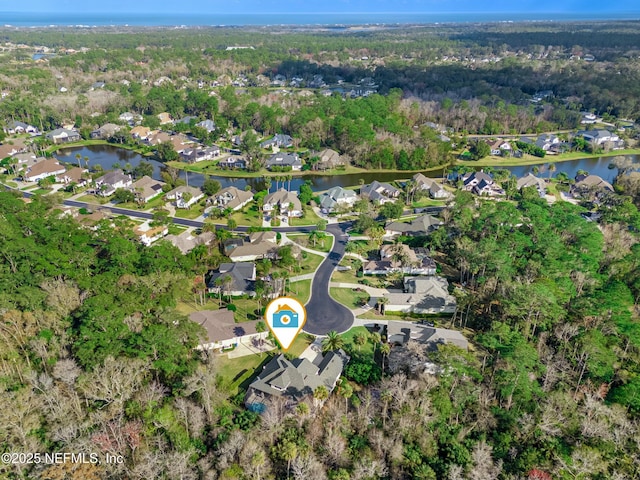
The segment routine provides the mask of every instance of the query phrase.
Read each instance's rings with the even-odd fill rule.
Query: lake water
[[[105,171],[114,169],[118,163],[122,169],[127,163],[134,167],[142,161],[150,162],[154,168],[154,178],[161,179],[160,172],[164,165],[159,162],[144,157],[134,152],[110,145],[96,145],[98,146],[77,147],[60,150],[56,157],[61,161],[77,165],[76,155],[89,158],[89,168],[99,164]],[[375,180],[385,182],[408,179],[413,173],[395,172],[378,172],[376,173],[362,173],[343,175],[313,175],[302,177],[294,177],[291,182],[291,190],[298,190],[303,181],[310,180],[314,191],[323,191],[336,186],[352,186],[361,184],[361,180],[368,184]],[[570,178],[574,178],[579,170],[583,170],[601,177],[612,183],[617,173],[617,169],[610,169],[609,166],[613,157],[601,157],[572,160],[555,163],[556,169],[552,176],[562,172],[566,173]],[[262,178],[238,178],[220,177],[212,175],[223,187],[234,186],[242,190],[247,184],[255,191],[267,189],[269,180]],[[187,173],[181,170],[180,177],[186,180],[189,185],[197,187],[202,185],[206,177],[202,174],[192,173]],[[503,167],[511,171],[516,177],[522,177],[533,170],[534,165],[526,166]],[[544,178],[548,176],[547,163],[539,164],[539,176]],[[442,176],[442,170],[425,172],[426,176],[438,178]],[[640,167],[640,162],[636,155],[629,156]],[[269,187],[269,191],[274,191],[276,187],[274,179]],[[79,160],[84,167],[84,159]],[[474,166],[471,161],[469,165]]]

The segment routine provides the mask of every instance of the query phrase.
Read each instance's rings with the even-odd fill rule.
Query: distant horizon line
[[[557,10],[524,11],[504,10],[498,10],[438,11],[328,11],[298,12],[284,11],[280,12],[268,11],[237,12],[223,11],[202,11],[198,14],[211,15],[237,15],[241,16],[264,15],[404,15],[417,14],[422,15],[437,14],[441,15],[468,14],[499,14],[506,15],[510,14],[519,15],[569,14],[582,15],[627,15],[640,14],[640,8],[636,10],[620,10],[604,12],[598,11],[579,11]],[[166,11],[150,13],[146,11],[123,11],[115,12],[111,11],[65,12],[64,14],[59,11],[34,11],[12,10],[1,10],[0,15],[5,13],[20,14],[85,16],[98,14],[103,15],[113,15],[117,16],[131,14],[160,15],[170,15],[187,16],[193,14],[177,11]]]

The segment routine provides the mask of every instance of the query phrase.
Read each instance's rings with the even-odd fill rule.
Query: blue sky
[[[119,14],[131,12],[146,12],[151,14],[168,13],[194,14],[199,13],[278,13],[282,12],[299,13],[355,12],[360,13],[392,12],[396,13],[419,12],[423,13],[450,12],[484,12],[543,13],[552,12],[579,13],[577,12],[630,13],[640,12],[639,0],[610,0],[603,2],[593,2],[582,0],[326,0],[320,1],[298,0],[123,0],[111,0],[107,2],[92,2],[84,0],[30,0],[25,2],[11,2],[11,7],[5,8],[0,7],[0,11],[27,12],[66,12],[82,13],[107,11]]]

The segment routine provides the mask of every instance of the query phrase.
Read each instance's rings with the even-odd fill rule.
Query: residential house
[[[63,128],[61,128],[48,132],[45,136],[46,139],[49,140],[55,144],[59,144],[80,141],[81,137],[77,131]]]
[[[196,126],[204,129],[209,133],[213,132],[216,128],[215,122],[211,119],[207,119],[196,124]]]
[[[171,142],[172,137],[167,132],[159,131],[148,135],[146,139],[146,143],[152,146],[155,146],[161,143]]]
[[[586,140],[595,144],[596,145],[601,145],[607,142],[611,142],[618,141],[619,139],[618,135],[612,133],[607,130],[601,129],[597,130],[581,130],[577,132],[577,135],[582,136]]]
[[[188,231],[178,235],[168,235],[164,238],[175,246],[184,254],[186,254],[198,246],[203,245],[207,245],[215,240],[215,234],[212,232],[204,232],[199,235],[193,235]]]
[[[39,130],[34,126],[18,121],[13,121],[8,124],[4,129],[5,133],[12,135],[19,135],[27,133],[32,134],[38,134]]]
[[[352,207],[358,198],[357,194],[352,190],[348,190],[338,186],[337,186],[330,189],[320,196],[320,207],[324,213],[336,211],[341,206],[349,208]]]
[[[105,197],[111,195],[119,188],[129,188],[133,183],[131,175],[125,174],[120,170],[114,170],[100,177],[95,180],[96,192]]]
[[[172,135],[169,139],[175,151],[180,154],[180,153],[194,145],[194,142],[185,135],[183,134],[179,134],[175,135]]]
[[[593,124],[597,122],[597,116],[594,114],[590,112],[581,112],[582,118],[580,123],[583,124]]]
[[[218,162],[218,166],[223,169],[247,169],[247,160],[241,157],[231,156],[224,159],[222,159]]]
[[[393,312],[406,312],[422,314],[433,314],[454,313],[456,310],[456,299],[448,291],[448,283],[445,278],[436,276],[422,276],[418,277],[404,277],[404,287],[405,293],[389,293],[384,296],[389,300],[384,311]]]
[[[498,196],[504,195],[504,190],[495,184],[491,176],[481,171],[475,172],[466,174],[462,177],[463,183],[463,189],[471,192],[477,195]]]
[[[25,182],[36,182],[42,179],[64,173],[66,169],[56,158],[47,158],[28,168],[22,177]]]
[[[254,263],[246,262],[239,262],[237,263],[222,263],[217,270],[208,272],[206,285],[209,293],[218,293],[222,292],[224,295],[239,296],[246,295],[255,296],[254,283],[256,279],[256,271]],[[225,281],[228,276],[228,282]]]
[[[131,136],[136,139],[142,140],[143,141],[148,139],[151,135],[151,129],[147,127],[141,126],[137,126],[133,128],[132,128],[130,132]]]
[[[436,275],[436,263],[429,255],[428,251],[423,248],[415,250],[404,244],[388,244],[382,246],[380,252],[381,260],[374,260],[366,262],[363,266],[363,275],[385,275],[396,272],[400,272],[411,275]]]
[[[361,187],[360,193],[361,197],[366,198],[375,203],[382,204],[389,202],[395,201],[401,194],[400,190],[386,183],[375,181],[370,184]]]
[[[88,170],[80,167],[74,167],[56,176],[56,182],[67,184],[74,183],[78,186],[82,187],[89,183]]]
[[[192,116],[187,116],[175,121],[174,124],[181,124],[190,125],[193,120],[194,124],[198,121],[198,117]]]
[[[221,154],[220,147],[215,145],[210,147],[203,147],[199,146],[187,147],[180,152],[180,156],[183,161],[190,163],[196,163],[202,161],[211,160],[215,158]]]
[[[93,83],[90,88],[91,92],[92,91],[96,89],[101,89],[105,87],[105,82],[99,81],[94,83]]]
[[[426,214],[412,220],[408,223],[402,222],[390,222],[385,227],[385,236],[390,237],[394,237],[398,235],[411,236],[425,236],[441,226],[444,223],[436,217]]]
[[[520,192],[524,187],[536,187],[537,190],[540,196],[544,198],[546,191],[546,184],[544,180],[535,176],[531,173],[528,173],[527,175],[517,180],[517,188]]]
[[[154,179],[145,175],[133,183],[130,188],[133,192],[138,202],[145,203],[162,194],[165,183]]]
[[[624,140],[621,140],[617,134],[609,132],[610,131],[601,129],[599,130],[582,130],[577,132],[577,135],[581,136],[593,146],[596,147],[609,147],[613,149],[619,149],[624,148]]]
[[[395,321],[388,324],[387,329],[387,334],[388,342],[395,346],[405,345],[411,340],[424,344],[430,344],[434,349],[441,344],[452,344],[467,351],[469,345],[468,341],[461,332],[454,330],[431,327],[427,325],[423,325],[412,322]]]
[[[94,231],[98,230],[100,223],[110,218],[112,212],[108,209],[101,209],[92,211],[86,214],[80,214],[74,218],[79,222],[81,226]]]
[[[343,350],[318,356],[313,363],[309,359],[301,358],[289,360],[282,354],[275,357],[268,363],[249,386],[245,398],[245,405],[249,410],[261,413],[268,409],[270,403],[280,398],[289,409],[304,401],[311,401],[314,390],[323,385],[329,393],[333,391],[344,368],[350,359]]]
[[[157,115],[157,116],[160,122],[160,125],[172,124],[174,122],[173,121],[169,113],[165,112],[163,112]]]
[[[491,155],[498,156],[502,156],[504,151],[505,152],[509,153],[513,150],[509,142],[499,139],[489,143],[491,150]]]
[[[325,149],[311,155],[313,157],[318,157],[318,161],[316,164],[316,168],[322,170],[333,169],[339,166],[345,165],[347,163],[345,157],[342,157],[337,151],[330,149]]]
[[[277,191],[264,197],[263,211],[267,216],[275,213],[279,209],[280,214],[290,217],[298,217],[302,216],[302,205],[296,194],[282,188]]]
[[[92,131],[90,135],[92,139],[107,139],[112,137],[116,133],[121,130],[121,126],[111,123],[107,123],[96,130]]]
[[[180,186],[166,193],[166,198],[169,200],[175,200],[176,207],[185,209],[189,208],[205,196],[204,194],[200,189],[188,186]]]
[[[263,149],[276,147],[281,148],[288,148],[293,146],[293,140],[291,136],[284,134],[276,134],[271,138],[261,143],[260,146]]]
[[[202,340],[202,342],[197,348],[201,350],[219,350],[236,347],[240,344],[250,345],[255,341],[267,338],[269,331],[257,332],[256,327],[256,322],[248,322],[236,323],[234,319],[234,312],[226,309],[218,310],[205,310],[189,314],[190,320],[200,325],[205,331],[205,336]]]
[[[216,207],[222,210],[230,209],[234,211],[242,209],[246,205],[253,199],[253,193],[250,191],[241,190],[233,186],[231,186],[223,189],[209,199],[209,202],[213,204]]]
[[[119,121],[124,122],[130,125],[133,125],[138,123],[142,121],[143,117],[141,115],[132,113],[133,112],[125,112],[118,116]]]
[[[271,171],[274,167],[283,168],[289,168],[293,171],[300,171],[302,168],[302,162],[296,153],[284,153],[280,152],[275,154],[274,154],[268,159],[266,163],[266,168]]]
[[[611,184],[597,175],[577,175],[575,178],[575,182],[572,186],[570,191],[573,196],[580,197],[588,197],[592,195],[597,196],[605,192],[614,192],[613,188]]]
[[[144,225],[135,228],[134,233],[145,246],[149,246],[156,241],[162,238],[168,234],[168,227],[165,225],[161,225],[154,227],[149,227],[148,225]]]
[[[438,199],[444,199],[449,198],[453,195],[443,188],[441,184],[431,178],[429,178],[422,174],[418,173],[413,176],[412,179],[416,186],[416,189],[424,191],[428,191],[431,198]]]
[[[7,157],[14,156],[14,155],[19,153],[20,149],[15,145],[14,145],[6,143],[1,145],[0,146],[0,159],[3,159]]]
[[[270,231],[265,232],[254,232],[250,234],[247,241],[243,241],[243,244],[235,247],[226,255],[234,262],[248,262],[258,260],[264,258],[276,259],[278,246],[277,243],[277,236],[276,232]]]
[[[28,163],[33,164],[37,163],[36,159],[36,155],[30,152],[28,153],[17,153],[10,156],[16,161],[18,166],[23,165]],[[6,158],[1,155],[0,153],[0,158]]]
[[[383,332],[386,336],[391,347],[388,357],[388,367],[390,372],[409,372],[437,374],[443,373],[443,367],[431,362],[425,362],[424,353],[414,348],[406,348],[410,342],[418,344],[428,351],[434,351],[441,345],[447,344],[454,345],[464,350],[468,350],[469,342],[459,331],[444,329],[412,322],[394,321],[385,326]]]
[[[552,134],[542,134],[535,140],[535,145],[540,148],[546,152],[551,152],[553,150],[554,146],[558,146],[562,141],[556,135]]]

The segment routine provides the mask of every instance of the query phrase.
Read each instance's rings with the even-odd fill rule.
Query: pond
[[[161,179],[160,172],[164,165],[159,162],[142,156],[137,153],[111,145],[95,145],[97,146],[75,147],[60,150],[56,155],[61,161],[77,165],[78,161],[76,157],[79,153],[81,158],[80,163],[85,166],[84,157],[89,158],[89,167],[99,164],[105,171],[114,169],[118,165],[123,168],[128,164],[135,168],[142,160],[151,163],[154,168],[154,178]],[[298,190],[303,181],[310,180],[314,191],[323,191],[336,186],[352,186],[360,184],[362,179],[365,183],[370,183],[375,180],[383,182],[388,182],[410,178],[414,174],[402,172],[378,172],[376,173],[362,173],[342,175],[315,175],[303,177],[294,177],[291,182],[291,190]],[[617,169],[608,168],[613,157],[578,159],[555,163],[556,169],[552,176],[562,172],[566,173],[570,178],[574,178],[578,171],[583,170],[601,177],[612,183],[617,173]],[[212,177],[219,181],[223,187],[234,186],[242,190],[247,184],[255,191],[267,189],[274,191],[276,187],[275,180],[270,183],[263,178],[245,178],[221,177],[213,175]],[[180,177],[186,180],[189,185],[197,187],[202,185],[206,177],[202,174],[180,171]],[[517,177],[521,177],[532,171],[535,165],[504,167],[509,170]],[[544,178],[549,175],[546,163],[541,163],[538,167],[540,176]],[[442,177],[442,170],[436,170],[425,173],[431,177]],[[634,163],[638,163],[637,155],[628,155]],[[473,166],[473,162],[469,162],[469,166]]]

